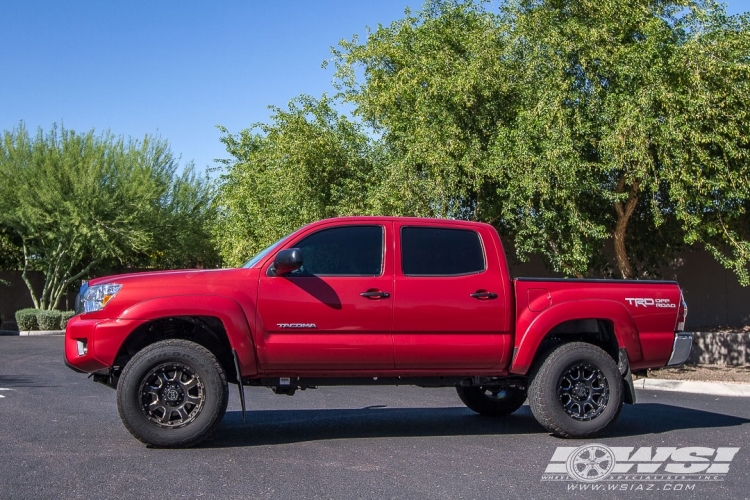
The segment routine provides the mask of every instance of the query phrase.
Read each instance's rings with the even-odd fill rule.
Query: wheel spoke
[[[185,398],[185,403],[194,404],[192,405],[198,406],[201,402],[203,397],[195,396],[187,394]]]
[[[142,379],[140,391],[141,397],[141,409],[145,417],[158,426],[171,428],[184,426],[195,420],[203,409],[205,389],[203,381],[188,365],[171,363],[166,363],[155,367]]]
[[[175,410],[179,415],[182,421],[186,421],[189,417],[188,413],[185,409],[184,406],[181,406],[175,409]]]
[[[172,409],[170,409],[166,407],[161,407],[164,409],[164,413],[162,417],[158,420],[163,424],[168,424],[172,415]]]
[[[183,387],[186,392],[195,387],[198,385],[198,381],[195,376],[190,378],[190,379],[184,382],[181,383]]]
[[[148,405],[148,409],[152,412],[156,410],[161,409],[166,412],[166,408],[165,405],[161,401],[157,399]]]
[[[565,412],[571,417],[580,421],[586,421],[597,417],[606,409],[609,398],[609,386],[606,378],[600,369],[591,363],[579,362],[568,367],[560,376],[557,389],[558,397]]]

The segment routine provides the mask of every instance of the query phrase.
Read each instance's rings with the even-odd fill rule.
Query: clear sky
[[[420,8],[422,0],[289,0],[285,1],[227,0],[221,2],[167,1],[0,0],[0,130],[10,130],[23,121],[32,133],[41,126],[46,132],[54,122],[79,132],[111,130],[115,134],[138,138],[154,133],[169,141],[175,154],[181,155],[183,163],[193,159],[199,172],[214,165],[213,159],[227,157],[215,125],[224,125],[234,134],[256,122],[269,120],[268,104],[284,107],[290,99],[303,93],[318,97],[324,92],[332,93],[332,69],[321,69],[321,63],[330,57],[330,47],[356,33],[364,35],[366,26],[375,27],[403,17],[405,7]],[[750,0],[732,0],[727,3],[729,14],[750,11]]]

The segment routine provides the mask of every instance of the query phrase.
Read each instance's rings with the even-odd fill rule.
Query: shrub
[[[40,330],[60,330],[61,318],[62,311],[52,310],[41,310],[43,311],[38,311],[36,315],[37,319],[38,326]]]
[[[37,313],[41,311],[31,308],[27,308],[16,311],[15,316],[18,327],[20,331],[38,330],[39,326],[37,320]]]
[[[66,311],[61,314],[60,328],[64,330],[66,327],[68,320],[74,316],[76,312],[72,311]]]

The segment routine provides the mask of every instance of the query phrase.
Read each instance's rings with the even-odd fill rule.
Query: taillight
[[[685,327],[685,323],[687,315],[688,310],[687,305],[681,292],[680,303],[679,305],[675,331],[684,331]]]

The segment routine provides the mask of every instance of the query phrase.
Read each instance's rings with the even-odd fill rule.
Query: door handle
[[[366,291],[359,294],[362,296],[370,299],[374,299],[389,298],[390,296],[391,295],[387,292],[375,291]]]
[[[477,292],[470,294],[470,297],[481,300],[489,300],[498,298],[498,297],[497,293],[491,292],[481,291],[477,291]]]

